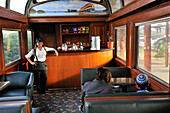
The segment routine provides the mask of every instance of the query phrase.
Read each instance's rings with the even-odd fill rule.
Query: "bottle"
[[[80,50],[83,50],[83,45],[81,41],[80,44]]]
[[[65,43],[64,47],[65,45],[65,51],[67,51],[68,47],[66,43]]]
[[[65,50],[64,43],[62,44],[62,48],[61,48],[63,52]]]
[[[75,50],[75,44],[73,43],[72,49]]]

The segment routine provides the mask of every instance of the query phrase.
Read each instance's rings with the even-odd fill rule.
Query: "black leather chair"
[[[29,72],[17,71],[16,72],[12,72],[4,75],[2,76],[1,81],[10,81],[10,85],[8,86],[4,89],[2,91],[0,94],[0,97],[4,97],[19,96],[26,96],[30,98],[31,99],[32,99],[33,91],[33,84],[34,78],[33,73]]]
[[[30,101],[29,97],[25,96],[18,96],[16,97],[0,97],[0,113],[29,113],[27,112],[34,113],[40,113],[40,109],[39,107],[35,108],[35,107],[33,108],[31,104],[31,99]]]

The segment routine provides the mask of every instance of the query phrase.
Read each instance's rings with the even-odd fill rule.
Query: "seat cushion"
[[[0,113],[23,113],[27,110],[26,109],[25,105],[22,104],[16,105],[15,104],[3,105],[1,103],[0,108]]]
[[[6,81],[10,81],[12,83],[6,88],[11,89],[26,88],[26,86],[28,83],[30,75],[30,72],[26,72],[18,71],[19,72],[14,72],[6,74],[5,77]]]
[[[0,93],[0,97],[4,97],[17,96],[26,96],[26,89],[12,89],[8,90],[4,90]]]

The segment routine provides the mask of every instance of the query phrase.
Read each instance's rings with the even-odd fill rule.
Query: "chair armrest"
[[[30,75],[30,77],[28,83],[26,87],[28,88],[26,89],[31,89],[29,88],[33,87],[34,77],[32,72]]]
[[[11,101],[15,101],[26,100],[30,99],[26,96],[16,96],[12,97],[0,97],[0,102]]]

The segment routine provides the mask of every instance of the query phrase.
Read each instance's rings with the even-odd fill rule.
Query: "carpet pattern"
[[[41,113],[81,113],[81,110],[80,112],[79,108],[81,104],[81,98],[80,100],[81,90],[79,89],[62,89],[58,90],[47,90],[45,94],[38,94],[37,91],[34,91],[34,95],[33,93],[34,99],[34,106],[37,106],[41,108]]]

